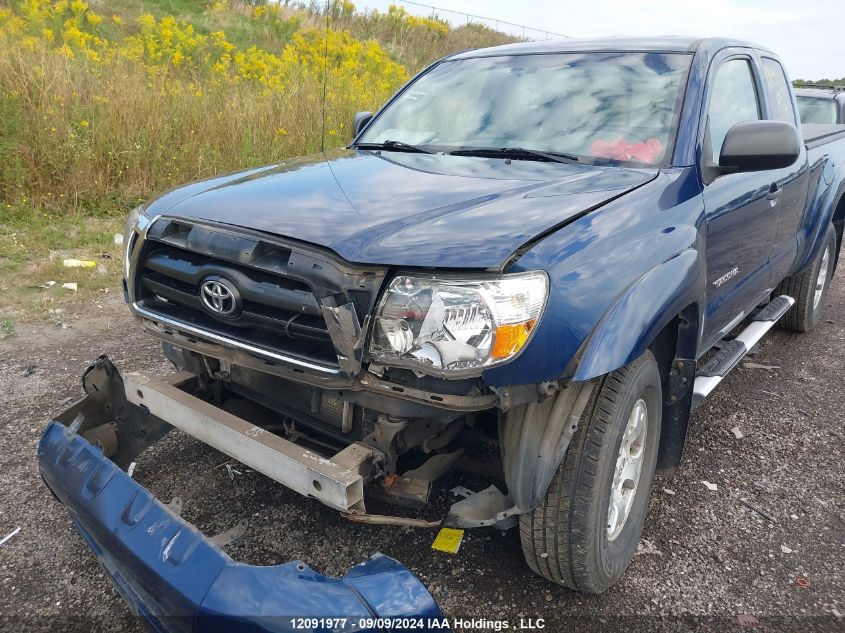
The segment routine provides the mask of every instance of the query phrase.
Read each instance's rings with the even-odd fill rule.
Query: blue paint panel
[[[537,382],[574,374],[579,363],[604,367],[614,364],[612,359],[627,358],[629,350],[591,347],[588,354],[606,357],[584,359],[584,348],[591,334],[603,318],[636,287],[637,283],[655,269],[686,251],[699,249],[703,242],[701,227],[703,210],[695,169],[664,170],[656,179],[574,222],[540,242],[516,263],[508,272],[537,269],[545,270],[552,281],[548,306],[529,345],[514,361],[484,372],[485,381],[494,387]],[[646,302],[642,309],[653,313],[654,321],[665,323],[679,312],[671,312],[677,303],[690,298],[689,287],[660,285],[653,295],[637,295],[637,300]],[[621,330],[629,329],[631,349],[639,349],[652,329],[650,324],[642,331],[631,325],[625,317],[612,326]]]
[[[44,481],[62,503],[66,505],[74,523],[128,604],[156,630],[251,631],[292,631],[290,617],[398,617],[443,618],[442,613],[424,586],[400,563],[379,553],[352,569],[342,578],[325,577],[296,561],[276,566],[260,567],[235,562],[205,536],[172,512],[83,438],[55,420],[47,425],[38,447],[39,468]]]
[[[523,161],[506,162],[501,159],[390,152],[339,150],[328,155],[330,162],[321,154],[290,160],[269,169],[248,172],[189,186],[183,195],[176,191],[151,203],[146,212],[152,216],[162,214],[226,223],[296,239],[328,248],[352,263],[387,264],[404,267],[499,268],[512,252],[539,233],[654,178],[657,170]]]

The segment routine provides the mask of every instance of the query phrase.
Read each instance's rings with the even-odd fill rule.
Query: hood
[[[152,203],[146,212],[240,226],[327,247],[349,262],[415,267],[498,269],[521,246],[554,227],[654,179],[658,170],[425,154],[342,150],[291,160],[273,166],[211,179],[174,190]]]

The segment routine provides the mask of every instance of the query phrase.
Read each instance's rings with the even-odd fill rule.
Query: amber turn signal
[[[501,325],[496,328],[495,338],[491,356],[497,359],[510,357],[520,350],[527,340],[531,331],[536,323],[536,320],[532,320],[522,323]]]

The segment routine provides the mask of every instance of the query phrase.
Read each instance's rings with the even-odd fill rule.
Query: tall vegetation
[[[837,86],[835,87],[845,86],[845,77],[831,80],[830,79],[810,80],[799,79],[793,80],[793,85],[797,87],[816,86],[824,87]]]
[[[7,211],[100,214],[120,211],[162,189],[217,173],[262,164],[348,142],[352,117],[355,111],[376,109],[416,70],[450,51],[505,42],[509,37],[477,25],[454,29],[439,19],[419,18],[393,6],[385,13],[356,11],[353,3],[340,1],[308,7],[237,0],[182,0],[134,2],[123,0],[16,0],[5,4],[0,0],[0,201]]]

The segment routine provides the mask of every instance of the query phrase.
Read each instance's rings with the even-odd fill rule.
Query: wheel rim
[[[641,478],[648,428],[648,409],[644,399],[638,399],[632,409],[627,422],[616,463],[608,510],[607,527],[608,540],[613,541],[621,532],[628,518]]]
[[[824,294],[828,274],[830,249],[828,246],[825,250],[821,263],[816,282],[814,297],[814,310],[817,310]]]

